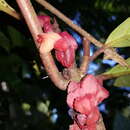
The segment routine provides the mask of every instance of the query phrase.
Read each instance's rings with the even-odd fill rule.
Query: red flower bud
[[[46,32],[52,32],[53,31],[52,26],[50,22],[50,16],[39,15],[38,18],[41,25],[45,33]]]
[[[56,52],[55,52],[57,60],[64,66],[66,67],[70,67],[74,62],[75,56],[75,51],[77,48],[77,44],[75,40],[70,34],[66,32],[62,32],[61,34],[60,32],[60,36],[62,36],[62,41],[61,39],[55,44]]]

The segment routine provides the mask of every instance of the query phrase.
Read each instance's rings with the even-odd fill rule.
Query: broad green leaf
[[[0,0],[0,11],[2,11],[16,18],[16,19],[20,19],[20,17],[18,13],[4,0]]]
[[[104,75],[108,76],[106,75],[110,76],[109,75],[112,77],[118,77],[123,75],[127,75],[130,74],[130,66],[129,68],[125,67],[122,67],[121,65],[117,65],[108,71],[102,74]],[[130,59],[129,57],[126,61],[129,66],[130,64]]]
[[[130,87],[130,75],[124,75],[126,76],[122,76],[116,79],[114,85],[115,86],[120,87],[125,86]]]
[[[114,30],[109,36],[106,41],[105,44],[111,47],[129,47],[130,45],[130,18],[128,18],[115,29]]]
[[[4,48],[8,53],[10,49],[10,43],[8,38],[1,32],[0,33],[0,47]]]

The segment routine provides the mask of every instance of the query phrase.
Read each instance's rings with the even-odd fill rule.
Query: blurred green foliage
[[[68,115],[67,111],[69,109],[66,104],[66,92],[59,91],[48,78],[44,79],[47,75],[42,65],[37,51],[34,43],[27,27],[24,20],[18,21],[2,12],[0,12],[0,129],[5,130],[31,130],[29,129],[40,130],[42,129],[47,130],[67,130],[69,125],[72,121]],[[124,0],[75,0],[47,0],[49,2],[65,14],[72,19],[74,19],[77,12],[81,14],[79,24],[80,22],[81,26],[93,35],[100,40],[106,39],[112,30],[130,16],[130,1]],[[127,123],[126,120],[130,120],[129,106],[130,104],[129,91],[125,89],[120,89],[113,86],[114,80],[105,81],[105,85],[110,92],[110,97],[104,102],[106,106],[106,110],[103,115],[107,130],[119,130],[119,128],[116,124],[121,120],[121,123]],[[102,64],[102,54],[95,62],[101,65],[97,73],[102,72],[111,68],[109,65]],[[53,17],[55,17],[51,13],[43,8],[39,5],[33,0],[31,0],[37,12],[43,11]],[[129,48],[124,49],[120,49],[120,54],[124,54],[126,58],[130,57]],[[65,25],[61,20],[57,19],[60,26],[63,30],[69,30],[67,25]],[[15,1],[6,0],[10,5],[18,11],[19,10]],[[123,129],[127,130],[126,125],[122,125]],[[79,44],[79,48],[83,47]],[[80,56],[76,59],[79,60]],[[58,63],[56,64],[61,68]],[[116,114],[120,113],[120,115]]]

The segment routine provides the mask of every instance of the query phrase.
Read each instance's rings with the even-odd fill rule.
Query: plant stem
[[[80,70],[83,75],[85,75],[86,74],[89,63],[90,53],[90,41],[85,38],[83,40],[83,47],[84,51],[83,49],[84,53],[81,65],[80,66]]]
[[[38,49],[39,47],[39,43],[37,43],[37,37],[38,35],[43,33],[42,29],[38,20],[37,16],[33,7],[30,1],[31,0],[16,0],[18,4],[18,5],[20,8],[22,13],[29,28],[33,38]],[[55,85],[57,87],[62,90],[65,90],[67,86],[69,81],[64,79],[63,77],[58,70],[56,66],[52,57],[51,53],[43,53],[45,54],[40,54],[40,56],[45,67],[45,69],[48,73],[49,76]],[[42,44],[44,44],[43,42]]]
[[[52,56],[50,52],[49,54],[40,54],[41,56],[42,61],[44,65],[45,69],[48,74],[49,77],[56,86],[62,90],[66,90],[67,86],[68,86],[69,80],[65,80],[61,74],[61,72],[60,74],[56,66]]]
[[[37,35],[43,33],[42,29],[39,23],[37,16],[33,7],[30,1],[31,0],[16,0],[20,8],[22,13],[29,28],[33,38],[35,42],[37,47],[39,47],[37,43]]]
[[[92,61],[96,59],[100,54],[104,52],[104,48],[100,48],[90,57],[90,61]]]

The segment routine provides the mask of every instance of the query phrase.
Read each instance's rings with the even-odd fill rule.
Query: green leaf
[[[121,65],[117,65],[108,71],[102,74],[106,76],[117,77],[124,75],[126,75],[130,74],[130,66],[129,68],[125,67],[122,67]],[[126,61],[127,64],[130,65],[130,59],[129,57]]]
[[[18,13],[4,0],[0,0],[0,11],[2,11],[16,18],[16,19],[20,19],[20,17]]]
[[[106,41],[105,44],[110,47],[129,47],[130,45],[130,18],[128,18],[115,29],[114,30],[109,36]]]
[[[124,75],[126,76],[122,76],[116,79],[114,85],[115,86],[120,87],[125,86],[130,87],[130,75]]]
[[[0,34],[0,47],[4,48],[8,53],[10,49],[10,45],[9,40],[1,31]]]
[[[123,113],[122,113],[124,117],[125,117],[129,119],[130,119],[130,106],[128,106],[123,109]]]
[[[13,47],[19,47],[23,46],[23,45],[25,41],[24,40],[24,36],[21,34],[23,33],[21,33],[13,27],[12,26],[8,26],[7,28],[8,30],[9,36],[13,45]]]

